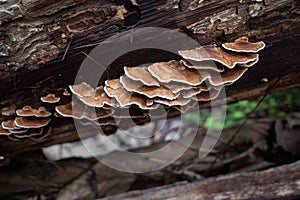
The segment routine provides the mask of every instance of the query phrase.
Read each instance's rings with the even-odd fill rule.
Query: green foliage
[[[190,122],[200,124],[206,128],[211,127],[211,128],[220,129],[228,127],[236,123],[241,121],[247,114],[251,114],[251,117],[267,117],[282,116],[290,112],[294,112],[300,109],[300,88],[292,89],[274,93],[268,95],[254,113],[251,113],[257,104],[258,100],[254,101],[244,100],[234,103],[226,105],[226,118],[224,124],[218,120],[213,118],[208,110],[204,109],[200,113],[198,112],[187,113],[184,117],[184,119]]]

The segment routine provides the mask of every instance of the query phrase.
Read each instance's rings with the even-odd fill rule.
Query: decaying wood
[[[165,0],[153,1],[139,0],[137,6],[125,1],[119,4],[114,1],[89,1],[85,0],[75,1],[25,1],[16,0],[1,2],[0,14],[1,18],[0,48],[0,98],[3,105],[11,104],[19,108],[28,104],[36,106],[41,105],[39,97],[44,96],[50,91],[58,92],[73,83],[80,64],[85,57],[81,52],[88,52],[97,44],[113,34],[131,29],[130,20],[139,21],[134,27],[145,27],[150,26],[177,29],[193,38],[201,44],[207,43],[213,40],[218,41],[231,41],[240,36],[247,36],[252,40],[263,40],[267,43],[267,47],[261,54],[259,63],[246,74],[237,84],[226,89],[228,102],[232,102],[242,99],[252,98],[267,93],[266,89],[273,85],[275,81],[280,80],[271,91],[282,90],[300,85],[299,28],[299,3],[293,0],[267,1],[243,1],[227,0],[195,1],[187,0],[177,1]],[[50,136],[40,141],[32,141],[27,139],[20,141],[10,141],[6,138],[0,138],[1,143],[0,150],[1,155],[8,156],[38,149],[42,147],[79,139],[71,120],[59,119],[53,123],[53,131]],[[123,65],[134,66],[146,62],[165,61],[178,58],[178,56],[145,50],[124,56],[112,64],[109,68],[110,77],[119,77],[123,72]],[[267,83],[260,81],[268,79]],[[143,59],[148,56],[148,61]],[[102,81],[107,77],[103,76]]]
[[[269,169],[264,171],[221,176],[216,178],[211,178],[207,180],[190,183],[186,183],[178,184],[140,191],[134,191],[114,196],[103,198],[103,200],[124,199],[175,199],[267,199],[296,199],[300,198],[300,187],[299,183],[300,179],[300,163],[299,161],[295,163]]]

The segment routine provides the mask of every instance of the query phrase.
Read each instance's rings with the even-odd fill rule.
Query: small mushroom
[[[179,53],[183,58],[188,59],[195,61],[207,61],[211,60],[216,61],[231,69],[232,68],[234,68],[236,64],[243,64],[248,63],[252,61],[254,61],[258,59],[258,54],[251,53],[245,54],[240,54],[232,52],[228,52],[219,47],[217,47],[214,45],[208,45],[203,47],[197,48],[193,50],[187,50],[179,51]]]
[[[112,110],[114,109],[109,109],[97,108],[89,107],[81,103],[72,101],[68,104],[62,105],[57,106],[55,109],[57,113],[64,117],[71,117],[77,119],[81,119],[86,118],[84,119],[94,120],[107,117],[112,115],[114,111]]]
[[[7,121],[3,121],[1,124],[2,128],[8,130],[12,130],[19,129],[21,128],[17,126],[14,122],[14,120],[9,120]]]
[[[47,103],[56,103],[60,101],[60,97],[56,97],[55,94],[49,93],[47,96],[43,97],[40,98],[42,102]]]
[[[78,96],[79,97],[87,97],[92,96],[92,95],[94,91],[94,89],[88,84],[84,82],[80,83],[82,84],[76,85],[70,85],[69,87],[72,93]]]
[[[152,98],[157,97],[163,98],[171,100],[175,99],[180,95],[178,94],[174,94],[171,90],[164,86],[146,86],[142,84],[142,83],[138,81],[134,81],[124,76],[122,76],[121,78],[120,76],[120,81],[125,89],[129,91],[134,92],[147,96],[148,98]]]
[[[164,83],[168,83],[172,81],[178,82],[195,86],[200,84],[207,79],[210,75],[210,74],[205,71],[201,71],[201,72],[195,69],[191,69],[186,67],[179,62],[177,61],[171,60],[173,61],[156,63],[152,65],[148,69],[152,76],[156,77],[160,82]]]
[[[4,116],[10,116],[14,115],[16,108],[16,106],[14,105],[10,105],[1,109],[1,115]]]
[[[118,80],[118,84],[116,81],[112,81],[116,83],[114,83],[112,84],[108,82],[107,85],[113,86],[111,87],[107,86],[106,85],[104,89],[108,96],[111,97],[115,98],[120,105],[122,107],[126,107],[132,105],[136,105],[143,109],[156,109],[157,107],[157,105],[153,106],[152,107],[153,101],[144,96],[137,93],[127,91],[129,90],[124,89],[122,85],[121,86],[119,78]],[[125,77],[123,78],[127,78],[128,79],[129,78]]]
[[[40,128],[48,125],[50,121],[50,119],[46,118],[30,118],[20,117],[16,117],[14,121],[15,125],[21,128]]]
[[[135,81],[141,81],[144,85],[149,86],[160,86],[159,82],[149,73],[148,68],[149,67],[124,67],[125,75],[129,78]]]
[[[30,106],[29,105],[25,106],[21,109],[16,110],[16,114],[19,116],[25,117],[34,116],[36,112],[36,109],[34,109]]]
[[[65,88],[63,94],[65,96],[70,96],[71,95],[67,88]]]
[[[259,42],[249,42],[248,38],[246,37],[241,37],[237,39],[232,43],[226,43],[222,44],[222,47],[228,50],[238,52],[250,52],[255,53],[261,50],[265,47],[265,43],[261,41]]]
[[[34,116],[37,117],[47,117],[51,116],[51,112],[47,111],[45,107],[39,107],[37,111],[35,112]]]

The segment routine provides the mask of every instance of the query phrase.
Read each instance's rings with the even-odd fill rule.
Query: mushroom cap
[[[248,69],[249,68],[240,67],[236,67],[236,68],[228,70],[225,70],[222,74],[221,72],[221,77],[219,74],[215,75],[212,74],[210,78],[209,79],[210,84],[214,86],[229,85],[233,83],[242,77],[242,76]]]
[[[182,91],[192,89],[190,88],[194,87],[188,84],[186,84],[175,82],[172,82],[168,83],[162,83],[160,84],[166,87],[171,90],[174,94],[176,94]]]
[[[108,96],[111,97],[115,98],[120,105],[122,107],[126,107],[132,105],[136,105],[143,109],[155,109],[158,107],[156,106],[152,106],[153,102],[153,101],[149,99],[145,96],[138,94],[139,93],[130,92],[122,87],[122,86],[119,79],[116,79],[120,82],[113,84],[114,88],[108,87],[110,86],[105,86],[105,88],[104,89]]]
[[[103,86],[98,86],[94,91],[91,96],[87,96],[80,98],[79,99],[85,104],[89,106],[100,108],[101,108],[105,105],[114,106],[115,104],[114,100],[109,97],[105,92]]]
[[[171,100],[156,98],[155,97],[154,102],[162,104],[169,106],[182,106],[188,104],[191,100],[191,98],[187,98],[179,97],[177,99]]]
[[[206,91],[210,91],[208,90],[212,87],[205,84],[201,84],[201,85],[191,88],[190,90],[184,91],[182,93],[183,98],[190,98],[195,95],[199,94],[201,92]]]
[[[71,101],[73,102],[68,103],[68,104],[56,106],[55,110],[56,110],[57,113],[64,117],[71,117],[77,119],[83,119],[83,118],[91,120],[96,120],[98,119],[107,117],[112,115],[114,111],[113,109],[109,109],[97,108],[89,107],[84,104],[77,102]]]
[[[20,117],[16,117],[14,121],[14,122],[18,127],[25,128],[40,128],[48,125],[51,120],[47,118],[30,118]]]
[[[51,112],[47,111],[45,107],[39,107],[37,110],[32,108],[31,106],[25,106],[21,109],[18,109],[16,112],[17,115],[23,117],[33,117],[31,116],[40,117],[47,117],[51,116]]]
[[[16,110],[16,114],[19,116],[29,117],[30,116],[34,116],[36,112],[36,109],[34,109],[30,106],[28,105],[26,106],[25,106],[21,109]]]
[[[0,127],[0,135],[9,135],[13,133],[10,133],[7,129],[3,129],[1,124]]]
[[[213,100],[217,98],[221,91],[222,87],[211,87],[213,88],[208,91],[205,91],[200,93],[195,96],[191,97],[195,100],[198,101],[208,101]]]
[[[29,129],[22,128],[20,129],[14,129],[8,130],[9,132],[16,135],[21,134],[28,132]]]
[[[17,126],[14,122],[14,120],[6,120],[8,121],[3,121],[1,124],[2,128],[8,130],[12,130],[19,129],[21,128]]]
[[[193,50],[187,50],[179,51],[179,53],[183,58],[188,59],[195,61],[207,61],[212,60],[220,63],[229,68],[234,68],[236,64],[242,64],[250,62],[258,59],[258,54],[251,53],[245,54],[240,54],[226,51],[221,48],[214,45],[208,45],[203,47],[197,48]]]
[[[173,61],[156,63],[150,66],[149,67],[148,69],[152,76],[156,77],[159,81],[164,83],[168,83],[172,81],[178,82],[195,86],[200,84],[204,81],[209,77],[209,73],[205,71],[201,71],[194,69],[188,68],[181,64],[180,62],[172,60]]]
[[[36,117],[47,117],[51,116],[51,112],[47,111],[45,107],[39,107],[36,111],[34,115]]]
[[[250,52],[255,53],[261,50],[265,47],[265,43],[263,41],[257,42],[249,42],[248,38],[246,37],[241,37],[232,42],[233,43],[228,42],[223,44],[222,45],[223,48],[231,51],[240,52]]]
[[[63,94],[65,96],[70,96],[71,95],[67,88],[65,88]]]
[[[222,72],[226,69],[222,66],[216,65],[216,64],[210,61],[198,61],[200,62],[194,61],[190,61],[183,59],[179,61],[185,66],[189,68],[191,68],[201,70],[212,70],[218,72]]]
[[[158,97],[167,99],[171,100],[175,99],[180,95],[178,94],[174,94],[171,90],[164,86],[146,86],[142,84],[142,83],[138,81],[134,81],[125,76],[121,76],[120,79],[120,81],[123,86],[126,90],[144,95],[150,98]]]
[[[149,86],[160,86],[159,82],[149,73],[148,68],[149,67],[124,67],[125,75],[129,78],[135,81],[141,81],[144,85]]]
[[[60,97],[56,97],[55,94],[50,93],[48,94],[46,95],[48,96],[42,97],[40,98],[42,102],[49,103],[56,103],[60,101]]]
[[[94,89],[88,84],[84,82],[80,83],[82,84],[76,85],[70,85],[69,87],[72,93],[79,97],[85,97],[92,96],[92,95],[94,91]]]

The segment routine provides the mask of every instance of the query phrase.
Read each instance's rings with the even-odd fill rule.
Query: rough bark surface
[[[185,184],[187,183],[161,187],[140,191],[134,191],[114,196],[103,198],[103,200],[122,199],[143,199],[148,200],[153,199],[170,199],[174,200],[179,199],[267,199],[298,199],[300,196],[300,186],[299,182],[300,178],[299,167],[300,169],[300,163],[298,162],[291,164],[282,166],[259,172],[247,173],[228,175],[197,182]]]

